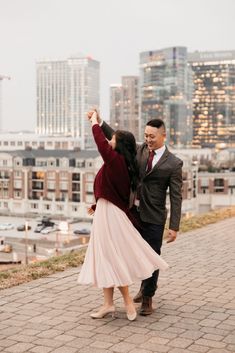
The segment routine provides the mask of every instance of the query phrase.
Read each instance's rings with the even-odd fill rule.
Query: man
[[[169,187],[170,205],[170,218],[168,236],[168,243],[175,241],[179,227],[181,214],[182,192],[182,168],[183,162],[169,151],[165,145],[166,132],[164,122],[160,119],[153,119],[148,122],[145,129],[145,142],[137,148],[137,158],[139,166],[140,178],[140,184],[138,188],[137,197],[131,211],[133,215],[138,218],[138,229],[143,237],[160,256],[165,224],[167,216],[166,203],[167,190]],[[149,315],[153,313],[152,302],[152,298],[156,292],[159,270],[153,272],[152,277],[142,281],[139,292],[134,298],[134,302],[141,302],[140,315]],[[114,131],[110,126],[100,119],[100,124],[105,135],[110,140]]]

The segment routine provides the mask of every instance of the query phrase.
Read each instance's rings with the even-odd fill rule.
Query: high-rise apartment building
[[[90,131],[89,123],[86,118],[86,112],[92,107],[99,107],[99,62],[89,57],[79,56],[62,61],[42,61],[37,63],[37,133],[44,135],[65,135],[81,138],[81,149],[90,148],[94,146]]]
[[[190,146],[192,141],[192,75],[190,66],[187,63],[187,47],[172,47],[164,49],[144,52],[140,53],[140,133],[143,137],[146,122],[151,119],[160,118],[164,120],[167,130],[167,142],[174,147]]]
[[[122,76],[122,84],[112,85],[110,87],[110,122],[112,127],[116,129],[122,129],[131,131],[135,136],[138,140],[139,134],[139,107],[138,84],[139,81],[137,76]]]
[[[219,52],[195,52],[188,55],[188,60],[192,68],[194,84],[193,107],[193,142],[194,146],[207,147],[235,147],[235,51],[223,51]]]

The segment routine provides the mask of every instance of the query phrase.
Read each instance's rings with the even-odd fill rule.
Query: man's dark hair
[[[156,127],[154,128],[159,128],[163,127],[165,131],[165,124],[163,120],[161,119],[153,119],[149,121],[148,121],[146,125],[147,126]]]

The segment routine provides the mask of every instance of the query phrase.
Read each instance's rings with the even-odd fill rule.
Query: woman
[[[90,119],[92,126],[93,135],[99,151],[104,161],[103,165],[96,176],[94,184],[94,191],[96,204],[90,240],[86,254],[85,260],[79,276],[78,282],[84,284],[92,284],[103,289],[104,299],[104,304],[98,312],[90,314],[92,318],[101,318],[108,314],[114,315],[115,309],[113,301],[113,297],[114,287],[118,287],[123,297],[127,315],[127,317],[130,321],[135,320],[137,315],[133,301],[129,294],[129,290],[128,286],[135,281],[148,278],[152,275],[153,271],[159,268],[165,270],[168,266],[165,261],[161,259],[141,236],[133,225],[128,217],[130,190],[135,191],[137,187],[138,175],[138,170],[136,158],[136,145],[134,136],[129,132],[117,130],[109,143],[106,139],[98,123],[97,117],[97,113],[94,111]],[[90,208],[89,214],[94,213]]]

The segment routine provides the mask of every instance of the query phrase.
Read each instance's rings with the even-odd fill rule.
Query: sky
[[[186,46],[190,52],[197,50],[206,51],[235,50],[235,0],[0,0],[0,75],[8,75],[12,79],[2,81],[2,126],[4,130],[14,131],[21,130],[34,130],[36,126],[36,62],[45,59],[54,60],[67,58],[78,53],[88,55],[101,62],[100,81],[101,114],[104,118],[109,119],[109,88],[110,84],[121,82],[121,76],[128,75],[139,75],[139,52],[153,50],[174,46]]]

